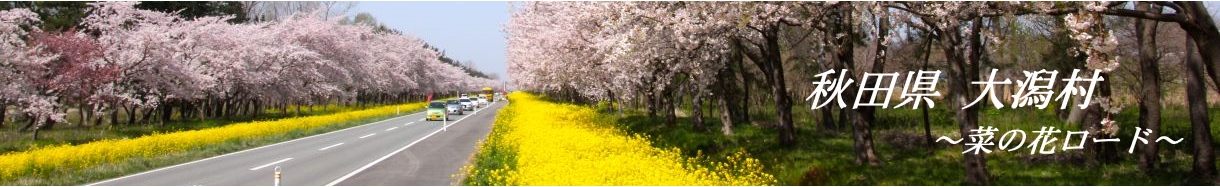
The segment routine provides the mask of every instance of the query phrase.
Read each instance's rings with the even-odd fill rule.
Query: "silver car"
[[[468,111],[472,111],[476,108],[475,104],[468,99],[459,99],[460,102],[462,106],[462,109]]]
[[[463,108],[461,104],[458,100],[447,100],[446,105],[446,111],[448,114],[463,115],[464,115],[464,110],[461,108]]]

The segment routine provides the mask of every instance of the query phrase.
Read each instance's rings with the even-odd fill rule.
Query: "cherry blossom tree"
[[[0,102],[0,110],[6,110],[7,106],[14,105],[21,109],[20,111],[31,119],[24,129],[34,130],[36,139],[38,130],[50,122],[64,121],[64,114],[56,109],[58,102],[55,96],[42,92],[40,80],[52,72],[48,71],[47,65],[58,55],[40,52],[42,47],[29,44],[26,39],[32,37],[31,32],[40,32],[35,24],[39,23],[37,15],[27,9],[14,9],[10,10],[0,11],[0,59],[5,59],[0,62]],[[0,112],[0,119],[4,117],[4,112]]]
[[[508,60],[513,82],[530,90],[555,93],[563,97],[582,96],[602,100],[612,98],[629,103],[644,101],[651,116],[658,110],[665,112],[667,121],[673,121],[673,107],[681,94],[690,95],[693,104],[701,104],[705,96],[711,93],[708,89],[719,81],[717,74],[729,64],[745,55],[761,71],[777,109],[780,131],[779,139],[785,144],[793,144],[795,139],[791,110],[793,102],[789,97],[782,54],[787,46],[782,46],[781,33],[790,27],[812,28],[821,26],[816,20],[826,13],[818,9],[840,5],[832,3],[773,2],[648,2],[644,3],[618,2],[531,2],[516,5],[512,18],[506,29],[509,36]],[[702,129],[701,114],[696,114],[695,129]],[[731,122],[726,122],[723,133],[731,133]]]
[[[36,129],[46,121],[61,122],[67,107],[81,108],[82,125],[91,116],[110,111],[112,124],[118,122],[119,111],[124,110],[127,123],[166,122],[177,116],[183,118],[230,117],[236,115],[257,115],[269,107],[282,107],[285,112],[291,106],[309,105],[332,103],[358,105],[403,102],[412,97],[434,92],[466,92],[492,85],[494,81],[468,74],[466,68],[440,62],[441,54],[418,38],[393,32],[379,32],[368,24],[349,24],[336,17],[328,17],[317,11],[278,18],[274,22],[230,23],[234,16],[213,16],[185,18],[176,13],[137,9],[138,2],[100,2],[89,4],[88,16],[81,20],[81,31],[43,32],[37,30],[37,15],[23,9],[6,10],[1,18],[6,60],[3,69],[4,88],[0,96],[1,106],[16,105],[32,119],[30,124]]]
[[[32,39],[32,43],[42,47],[42,53],[49,55],[56,55],[56,57],[45,65],[47,72],[34,82],[43,93],[55,96],[65,105],[72,104],[79,108],[81,125],[87,124],[95,112],[95,107],[105,103],[105,98],[96,97],[101,87],[112,82],[117,79],[117,68],[101,66],[94,64],[101,56],[101,49],[95,41],[84,33],[69,30],[64,32],[49,32],[35,33]]]
[[[1217,174],[1215,163],[1215,153],[1210,132],[1206,93],[1206,77],[1210,77],[1213,82],[1220,82],[1220,55],[1214,55],[1220,53],[1220,31],[1209,12],[1202,2],[1192,1],[1173,1],[1169,2],[1149,2],[1158,8],[1153,8],[1138,4],[1130,7],[1131,2],[1078,2],[1054,4],[1044,2],[1025,7],[1021,12],[1033,12],[1054,15],[1064,15],[1073,39],[1081,43],[1079,50],[1088,55],[1088,64],[1090,68],[1101,69],[1107,73],[1117,65],[1114,49],[1114,34],[1107,29],[1102,16],[1113,16],[1143,19],[1140,21],[1156,21],[1176,23],[1188,35],[1188,49],[1186,53],[1187,75],[1183,77],[1186,84],[1186,95],[1195,142],[1194,147],[1192,173],[1203,178],[1215,178]],[[1141,158],[1141,169],[1151,169],[1150,161],[1155,160],[1156,146],[1149,146]],[[1154,125],[1146,121],[1141,121],[1141,125],[1146,125],[1155,132],[1160,125]],[[1151,81],[1145,81],[1143,86],[1151,88],[1159,87]],[[1141,110],[1141,118],[1152,120],[1160,118],[1147,116]],[[1107,91],[1102,91],[1103,98],[1108,96]],[[1150,113],[1159,115],[1159,111]],[[1155,68],[1144,65],[1140,67]],[[1212,88],[1219,92],[1220,88]],[[1104,98],[1099,101],[1109,101]],[[1149,39],[1145,36],[1140,39]]]

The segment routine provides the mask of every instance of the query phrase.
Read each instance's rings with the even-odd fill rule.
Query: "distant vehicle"
[[[480,96],[484,97],[488,99],[492,99],[494,98],[494,94],[495,92],[493,88],[489,87],[484,87]]]
[[[481,96],[477,99],[477,103],[481,106],[479,107],[487,106],[489,103],[489,99]]]
[[[449,114],[464,115],[464,111],[460,102],[461,101],[455,100],[447,100],[446,103],[447,114]]]
[[[431,121],[447,120],[449,119],[448,115],[445,110],[446,104],[444,101],[434,101],[430,102],[426,111],[426,120]]]
[[[468,99],[459,99],[460,102],[462,106],[462,109],[468,111],[472,111],[474,110],[476,106],[474,106],[475,104]]]

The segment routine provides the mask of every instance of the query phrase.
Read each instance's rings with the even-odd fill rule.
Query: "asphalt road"
[[[331,132],[218,156],[90,184],[108,186],[180,186],[195,185],[218,186],[274,186],[274,171],[277,166],[282,170],[281,185],[451,185],[456,179],[450,177],[469,161],[478,141],[484,139],[490,130],[496,114],[508,102],[500,101],[465,115],[455,115],[445,128],[442,121],[425,121],[422,112]]]

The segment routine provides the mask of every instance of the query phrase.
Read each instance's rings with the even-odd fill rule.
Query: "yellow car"
[[[433,101],[430,102],[426,111],[426,120],[431,121],[435,121],[446,120],[450,119],[446,111],[446,103],[443,101]]]

